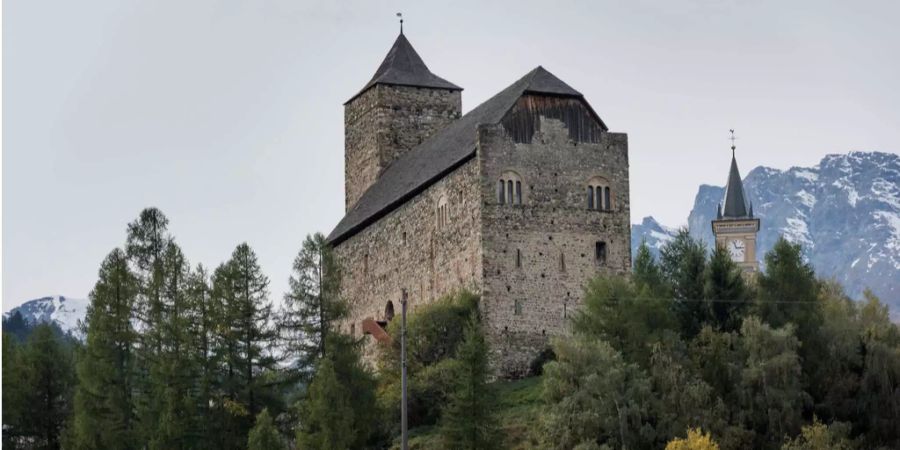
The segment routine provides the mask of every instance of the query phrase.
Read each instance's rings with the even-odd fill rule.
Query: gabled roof
[[[752,216],[748,210],[742,182],[735,157],[733,156],[725,192],[724,202],[721,214],[723,218],[744,218]]]
[[[583,98],[583,95],[543,68],[539,66],[511,85],[400,157],[390,165],[347,213],[328,237],[330,244],[336,245],[391,211],[473,157],[475,153],[476,128],[482,124],[496,124],[501,120],[523,94],[530,93],[545,94]],[[605,131],[607,126],[592,112]]]
[[[456,90],[462,90],[462,88],[436,75],[431,72],[406,38],[402,32],[397,38],[383,61],[370,81],[355,95],[346,102],[348,103],[376,84],[398,85]]]

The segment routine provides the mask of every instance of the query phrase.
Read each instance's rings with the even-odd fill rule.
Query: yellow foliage
[[[719,450],[719,446],[711,437],[709,433],[703,434],[702,430],[698,428],[699,429],[689,429],[687,433],[687,439],[676,438],[669,442],[665,448],[665,450]]]

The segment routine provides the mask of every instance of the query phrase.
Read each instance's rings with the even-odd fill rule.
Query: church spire
[[[728,180],[725,190],[724,202],[722,207],[720,216],[723,218],[741,218],[752,217],[752,208],[748,213],[747,203],[741,178],[736,161],[735,152],[736,147],[734,143],[736,139],[734,136],[734,130],[730,130],[732,144],[731,148],[733,153]]]

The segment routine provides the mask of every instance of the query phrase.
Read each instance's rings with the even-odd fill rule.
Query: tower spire
[[[735,140],[737,139],[734,134],[734,129],[731,129],[729,130],[731,134],[730,139],[732,143],[731,147],[733,154],[733,159],[735,155],[736,144],[735,146]]]

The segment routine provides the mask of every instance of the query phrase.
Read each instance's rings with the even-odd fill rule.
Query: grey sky
[[[593,1],[427,2],[251,0],[131,1],[7,0],[3,3],[3,309],[42,295],[88,296],[102,258],[125,239],[125,226],[144,206],[158,206],[171,218],[171,229],[191,260],[211,267],[226,259],[237,244],[246,240],[258,253],[276,299],[282,296],[293,258],[307,232],[330,231],[343,214],[343,103],[367,82],[397,35],[395,12],[404,11],[407,36],[433,72],[465,88],[462,107],[467,111],[540,64],[583,93],[612,130],[629,133],[633,223],[651,214],[670,226],[685,223],[699,183],[724,184],[729,160],[727,129],[737,128],[739,164],[743,172],[761,164],[779,168],[815,164],[824,154],[861,150],[897,151],[900,140],[900,2],[750,1]]]

